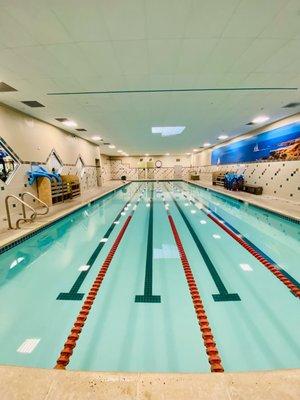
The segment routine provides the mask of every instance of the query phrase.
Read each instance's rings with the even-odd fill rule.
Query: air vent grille
[[[3,82],[0,82],[0,92],[13,92],[18,90],[14,88]]]
[[[245,125],[254,125],[254,123],[253,122],[249,122]]]
[[[283,108],[294,108],[300,106],[300,102],[292,102],[290,103],[289,103],[282,107]]]
[[[20,101],[24,104],[30,107],[34,108],[41,107],[45,107],[44,105],[37,101]]]
[[[67,118],[55,118],[56,120],[60,122],[64,122],[68,120]]]
[[[77,128],[76,131],[82,132],[86,132],[87,130],[83,128]]]

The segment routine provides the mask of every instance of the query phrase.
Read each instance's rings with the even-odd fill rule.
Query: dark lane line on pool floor
[[[84,297],[85,293],[79,293],[79,290],[100,253],[110,235],[116,226],[120,219],[125,209],[130,203],[136,194],[141,188],[142,184],[140,184],[136,191],[135,191],[131,197],[117,215],[113,222],[110,226],[87,262],[86,266],[88,267],[87,270],[81,271],[72,287],[69,292],[62,292],[57,296],[57,300],[75,300],[79,301]]]
[[[208,207],[205,204],[205,208],[201,208],[201,211],[236,241],[243,247],[252,255],[291,291],[294,296],[300,298],[300,283],[284,269],[277,264],[274,260],[267,255],[236,229],[229,223]],[[203,204],[203,201],[198,199],[193,196],[193,199],[189,199],[187,195],[181,192],[185,198],[195,205],[197,201]]]
[[[183,246],[174,221],[172,216],[169,211],[169,207],[166,203],[164,195],[162,195],[162,198],[173,235],[179,254],[181,262],[190,294],[197,320],[202,336],[203,343],[205,348],[209,364],[211,368],[211,372],[224,372],[220,355],[211,329],[209,323],[199,291]]]
[[[224,284],[214,265],[195,231],[185,214],[166,186],[166,189],[170,195],[174,203],[185,223],[199,251],[213,280],[219,292],[218,294],[212,294],[214,301],[241,301],[240,296],[236,293],[229,293]]]
[[[130,214],[125,221],[111,247],[109,252],[101,266],[95,279],[81,308],[66,340],[54,367],[56,369],[65,369],[69,363],[79,338],[94,302],[97,296],[104,279],[113,259],[113,258],[116,253],[121,241],[138,205],[140,201],[140,196],[133,207]]]
[[[135,295],[135,303],[161,303],[161,296],[157,295],[153,295],[153,189],[153,183],[150,191],[151,195],[149,204],[150,204],[148,227],[147,247],[146,260],[145,274],[144,287],[144,295]]]

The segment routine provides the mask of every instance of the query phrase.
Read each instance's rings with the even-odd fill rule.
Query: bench
[[[257,195],[261,195],[263,191],[263,187],[255,185],[253,185],[245,184],[244,187],[244,191],[248,192],[249,193]]]

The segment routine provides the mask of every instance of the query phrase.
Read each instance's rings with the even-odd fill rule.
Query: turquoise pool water
[[[203,301],[225,371],[267,370],[300,367],[300,327],[299,299],[257,259],[207,216],[212,213],[269,259],[295,283],[299,285],[300,225],[276,215],[200,188],[179,181],[175,182],[134,182],[100,200],[88,205],[0,255],[0,364],[53,368],[87,294],[101,266],[128,216],[132,213],[132,217],[108,270],[67,367],[74,370],[208,372],[210,368],[182,266],[167,215],[167,209],[174,220]]]

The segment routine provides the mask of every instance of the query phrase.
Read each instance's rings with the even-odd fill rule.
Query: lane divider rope
[[[215,217],[209,213],[206,215],[220,227],[235,240],[244,248],[251,254],[266,268],[278,279],[292,292],[294,296],[300,298],[300,289],[286,277],[282,273],[282,272],[271,263],[267,260],[236,234],[223,224]]]
[[[77,317],[69,334],[65,342],[62,350],[56,362],[55,369],[65,369],[69,362],[86,321],[97,295],[105,276],[108,269],[120,243],[127,228],[132,218],[134,211],[133,210],[126,220],[112,246],[108,254],[99,271]],[[138,199],[137,203],[140,201]]]
[[[214,222],[228,234],[244,248],[252,255],[266,268],[278,279],[290,290],[295,297],[300,298],[300,289],[277,268],[273,264],[260,254],[256,250],[240,237],[236,234],[223,223],[220,221],[208,211],[201,210]],[[187,197],[186,195],[183,196]]]
[[[224,372],[220,355],[211,329],[209,323],[199,291],[195,280],[188,260],[183,246],[174,221],[169,212],[164,196],[162,196],[168,218],[178,251],[180,256],[181,262],[189,289],[194,308],[197,318],[199,327],[201,332],[209,363],[211,368],[211,372]]]

